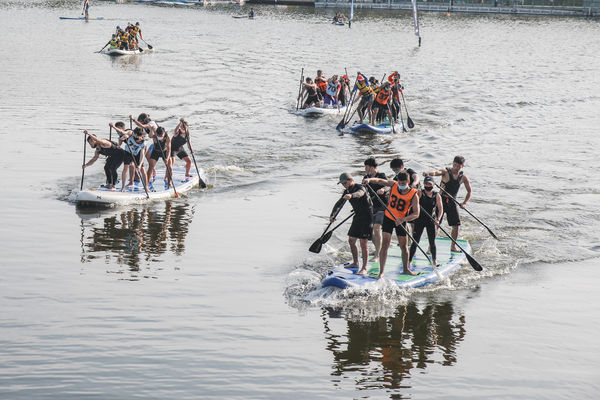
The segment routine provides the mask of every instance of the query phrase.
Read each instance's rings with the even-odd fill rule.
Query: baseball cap
[[[342,183],[342,184],[347,182],[353,179],[351,174],[346,172],[340,175],[338,184]]]

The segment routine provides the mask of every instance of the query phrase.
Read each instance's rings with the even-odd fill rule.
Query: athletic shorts
[[[337,105],[337,99],[330,97],[332,96],[326,95],[325,97],[324,104],[331,105]]]
[[[305,105],[306,106],[310,105],[312,103],[318,103],[319,101],[319,99],[317,95],[315,94],[316,95],[309,96],[306,98]]]
[[[374,102],[373,103],[373,109],[382,109],[387,110],[387,104],[381,104],[376,101]]]
[[[384,210],[380,210],[378,211],[374,211],[373,216],[373,224],[376,224],[383,225],[383,223],[385,216],[385,212]]]
[[[153,148],[153,149],[151,153],[150,158],[157,161],[161,158],[162,158],[162,154],[159,148]],[[163,150],[164,152],[164,149]]]
[[[364,96],[362,96],[361,101],[360,103],[365,104],[369,103],[373,103],[374,99],[374,95],[372,94],[366,97]]]
[[[350,228],[348,232],[348,236],[357,238],[362,239],[372,239],[372,230],[373,228],[372,217],[370,213],[365,216],[354,216]]]
[[[442,196],[443,210],[446,215],[448,224],[450,226],[460,226],[460,222],[458,206],[453,200],[447,197]]]
[[[183,149],[183,146],[178,149],[175,149],[171,151],[171,157],[175,156],[176,154],[179,159],[183,159],[188,156],[187,152]]]
[[[138,165],[140,165],[141,160],[141,156],[142,152],[141,151],[136,154],[138,155],[132,156],[130,152],[125,152],[124,160],[123,161],[125,165],[131,164],[134,160],[134,157],[137,164]]]
[[[397,226],[395,225],[395,221],[391,219],[390,219],[386,216],[384,219],[382,227],[383,232],[391,234],[395,230],[398,237],[406,236],[406,231],[407,227],[405,222]]]

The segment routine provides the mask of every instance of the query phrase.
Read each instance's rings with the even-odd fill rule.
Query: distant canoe
[[[64,20],[85,20],[85,17],[59,17],[59,19]],[[88,20],[104,20],[104,17],[96,17],[94,18],[88,18]]]

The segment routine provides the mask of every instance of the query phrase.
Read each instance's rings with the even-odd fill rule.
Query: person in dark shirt
[[[387,193],[389,190],[384,186],[377,184],[370,184],[370,186],[373,191],[369,191],[373,206],[373,233],[372,240],[375,247],[374,255],[370,261],[374,262],[378,261],[381,244],[381,230],[384,218],[385,207],[377,198],[373,192],[375,192],[383,202],[383,204],[387,204]],[[379,172],[376,170],[378,165],[375,159],[371,157],[364,161],[365,171],[365,175],[363,179],[376,178],[387,179],[385,173]]]
[[[439,170],[424,172],[423,176],[442,176],[440,187],[445,190],[441,192],[444,211],[447,217],[448,225],[452,228],[451,232],[451,236],[455,241],[458,239],[460,223],[459,208],[464,208],[467,203],[470,199],[472,194],[472,190],[469,179],[462,171],[465,163],[465,158],[457,154],[453,161],[452,168],[448,167]],[[464,185],[467,192],[462,203],[458,203],[456,199],[459,189],[461,185]],[[451,248],[451,252],[460,252],[453,241]]]
[[[353,256],[353,263],[347,266],[347,268],[359,268],[358,250],[357,241],[360,241],[362,265],[357,274],[367,274],[368,250],[368,242],[371,238],[373,225],[372,221],[373,207],[371,199],[367,193],[367,189],[362,185],[354,182],[350,173],[341,173],[338,184],[342,184],[345,190],[342,197],[334,206],[330,216],[330,222],[335,221],[335,217],[347,201],[349,201],[355,213],[350,228],[348,232],[350,248]]]

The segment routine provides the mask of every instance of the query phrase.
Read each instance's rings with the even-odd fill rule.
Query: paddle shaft
[[[343,220],[329,231],[327,234],[332,233],[334,231],[349,219],[354,216],[355,212],[353,210],[352,213]],[[325,236],[324,234],[323,236]]]
[[[302,66],[300,82],[299,87],[299,91],[297,101],[297,105],[296,110],[298,111],[300,103],[300,95],[301,93],[304,76],[303,74],[304,70],[304,69]]]
[[[85,165],[86,155],[86,150],[87,134],[84,133],[83,150],[83,164],[81,165]],[[82,175],[81,179],[80,190],[83,190],[84,176],[85,172],[85,168],[82,168]]]
[[[108,41],[97,53],[100,53],[105,47],[109,45],[112,39]]]
[[[333,220],[329,222],[329,223],[325,229],[320,237],[322,238],[325,234],[334,221]],[[336,218],[340,211],[341,211],[342,207],[340,207],[333,216],[334,220]],[[341,199],[337,201],[339,201],[342,199],[345,194],[345,193],[339,198]],[[337,205],[337,202],[336,203]]]
[[[494,239],[499,240],[489,227],[488,227],[480,220],[466,208],[459,203],[455,198],[444,189],[436,183],[434,182],[435,185],[448,197],[454,201],[457,205],[463,209],[483,226],[485,227]]]
[[[165,164],[168,176],[170,180],[174,190],[175,198],[179,197],[179,196],[175,187],[175,184],[173,180],[172,171],[168,162],[167,161],[164,151],[159,139],[155,136],[156,140],[156,144],[157,144],[162,156],[164,164]],[[164,135],[166,135],[166,132],[164,132]]]
[[[403,229],[406,234],[411,240],[412,242],[416,244],[419,249],[425,256],[433,267],[440,281],[442,279],[437,268],[425,251],[421,247],[419,244],[402,224],[399,225]],[[370,185],[367,182],[366,187],[375,195],[380,204],[384,206],[387,211],[392,215],[393,215],[392,211],[388,207]]]
[[[403,91],[399,88],[398,88],[401,94],[405,109],[407,116],[407,124],[410,129],[411,129],[414,127],[414,123],[410,117],[408,111],[406,104],[405,98],[403,94]],[[400,109],[400,113],[401,115],[401,111]]]
[[[153,48],[154,47],[149,44],[140,36],[140,38],[148,47],[148,49],[152,50]]]
[[[471,266],[477,271],[481,271],[482,269],[481,265],[468,253],[466,251],[456,240],[451,237],[451,235],[438,224],[436,225],[466,256]],[[420,210],[435,223],[437,221],[420,205]]]
[[[196,161],[193,149],[192,149],[190,137],[189,132],[186,127],[186,132],[188,145],[197,173],[199,180],[199,184],[200,188],[204,188],[203,189],[207,187],[207,185],[203,180],[200,175],[198,167]]]

